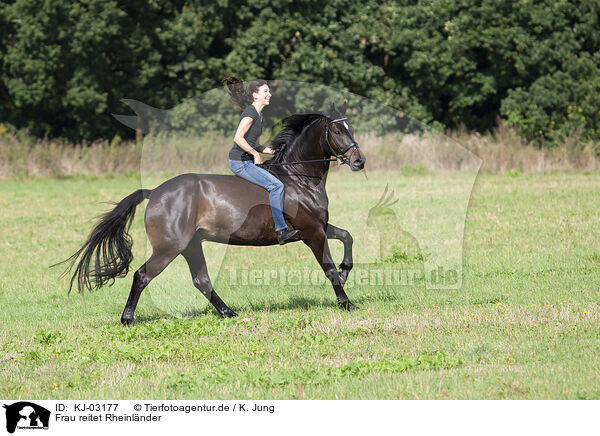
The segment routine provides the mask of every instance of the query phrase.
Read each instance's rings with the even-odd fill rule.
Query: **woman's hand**
[[[275,152],[272,148],[268,147],[266,147],[263,149],[263,153],[270,154],[274,155],[275,153]]]
[[[258,152],[254,154],[254,163],[255,165],[259,165],[263,163],[264,162],[260,154]]]

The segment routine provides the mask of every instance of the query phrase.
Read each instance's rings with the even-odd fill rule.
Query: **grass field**
[[[236,319],[220,319],[193,287],[183,260],[179,258],[142,294],[134,328],[123,328],[118,321],[131,285],[131,275],[95,293],[67,295],[67,279],[59,278],[61,270],[47,267],[67,257],[79,247],[90,230],[96,216],[110,207],[100,202],[120,200],[139,186],[139,179],[132,176],[57,179],[7,180],[0,182],[0,305],[1,398],[41,399],[125,398],[212,399],[600,399],[600,208],[600,173],[522,175],[514,173],[510,176],[479,175],[475,184],[465,225],[463,287],[454,291],[427,290],[420,280],[409,286],[352,286],[346,291],[361,310],[349,313],[337,309],[332,288],[324,282],[301,286],[264,285],[246,286],[208,266],[216,288],[223,300],[240,314]],[[467,175],[369,173],[368,181],[361,175],[338,172],[328,181],[332,223],[360,229],[363,223],[349,223],[353,206],[377,202],[371,187],[389,183],[403,200],[403,187],[415,181],[439,189]],[[227,249],[216,245],[205,248],[208,259],[223,257],[224,265],[319,270],[311,252],[300,243],[283,247]],[[135,268],[143,262],[147,249],[140,205],[133,227]],[[368,253],[374,263],[379,252],[370,246],[362,246],[356,234],[355,254]],[[419,264],[419,257],[391,256],[385,263]],[[341,242],[331,242],[337,263],[341,260]],[[400,200],[397,207],[400,215],[409,203]]]

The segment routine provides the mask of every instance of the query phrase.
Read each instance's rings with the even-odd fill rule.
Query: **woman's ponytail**
[[[239,78],[228,76],[222,79],[222,83],[226,86],[228,92],[233,102],[242,109],[252,103],[252,97],[245,88],[243,83]]]
[[[244,82],[238,78],[231,76],[227,76],[222,79],[222,83],[226,86],[228,92],[233,102],[242,109],[244,109],[254,101],[253,97],[253,93],[257,92],[258,88],[268,83],[264,80],[256,80],[250,83],[247,89],[244,86]]]

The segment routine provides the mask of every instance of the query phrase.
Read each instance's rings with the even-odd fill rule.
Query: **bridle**
[[[352,137],[352,141],[341,153],[337,154],[334,151],[329,141],[329,127],[330,125],[338,122],[347,120],[347,117],[345,117],[332,120],[327,122],[325,132],[325,142],[327,145],[331,154],[331,155],[335,156],[335,160],[340,160],[340,165],[345,164],[349,164],[349,160],[352,155],[359,147],[357,142]],[[352,151],[346,158],[346,155],[351,149]]]
[[[352,155],[359,147],[357,142],[352,137],[352,141],[340,154],[336,154],[329,141],[329,126],[338,122],[347,120],[347,116],[333,120],[328,121],[325,128],[325,142],[331,155],[336,157],[325,159],[321,159],[298,161],[279,163],[271,163],[267,162],[262,165],[267,166],[275,166],[290,165],[302,163],[322,162],[333,161],[339,161],[341,165],[346,164],[350,165],[349,160]],[[353,151],[346,156],[346,154],[351,150]]]

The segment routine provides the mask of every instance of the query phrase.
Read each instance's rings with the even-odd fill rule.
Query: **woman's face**
[[[266,83],[258,88],[257,92],[253,93],[254,101],[264,105],[268,105],[271,97],[271,93],[270,92],[269,87]]]

